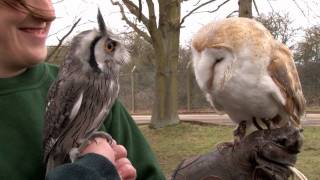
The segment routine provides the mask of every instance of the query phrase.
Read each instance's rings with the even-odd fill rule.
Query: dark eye
[[[216,63],[220,63],[224,58],[222,57],[217,59],[216,58]]]
[[[106,43],[105,44],[105,48],[106,52],[110,53],[114,51],[117,44],[117,42],[110,39],[107,39]]]

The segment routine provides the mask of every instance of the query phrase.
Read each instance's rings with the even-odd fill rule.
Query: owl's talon
[[[111,135],[105,132],[99,131],[95,132],[93,132],[88,138],[80,140],[79,143],[80,144],[77,149],[76,147],[71,149],[69,153],[69,155],[71,162],[75,162],[74,161],[82,156],[81,152],[89,145],[93,142],[96,142],[94,143],[98,144],[98,141],[96,139],[97,137],[106,139],[109,144],[112,145],[113,141],[113,139]]]
[[[70,160],[72,163],[76,160],[80,158],[82,155],[81,154],[81,150],[80,152],[79,148],[72,148],[69,152],[69,156]]]
[[[235,138],[234,141],[233,145],[234,143],[234,147],[239,145],[242,139],[240,137],[236,136],[233,138]]]
[[[221,143],[220,143],[216,145],[217,149],[219,152],[223,152],[224,149],[232,147],[234,150],[234,143],[232,142],[223,142]]]
[[[234,131],[234,134],[235,142],[236,140],[240,142],[245,136],[246,132],[246,121],[241,121],[238,125]]]
[[[98,131],[94,132],[91,134],[90,135],[87,139],[90,140],[94,139],[93,140],[96,141],[95,138],[99,137],[102,138],[106,139],[109,144],[112,145],[113,141],[113,140],[112,136],[108,133],[101,131]]]

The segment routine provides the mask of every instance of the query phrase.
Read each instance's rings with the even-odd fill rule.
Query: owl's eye
[[[114,51],[116,47],[117,43],[117,42],[110,39],[108,39],[105,44],[105,48],[106,52],[110,53]]]
[[[217,59],[216,58],[216,63],[220,63],[224,58],[222,57]]]

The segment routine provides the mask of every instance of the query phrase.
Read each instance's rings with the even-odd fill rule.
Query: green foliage
[[[184,159],[196,155],[202,154],[211,151],[218,143],[233,140],[232,132],[234,128],[228,126],[199,125],[187,123],[181,123],[178,125],[167,127],[160,129],[150,129],[146,126],[140,126],[140,128],[148,140],[156,155],[164,172],[168,177],[178,164]],[[319,163],[320,165],[320,127],[306,127],[304,133],[305,138],[302,152],[298,156],[297,168],[307,176],[311,180],[320,178]]]

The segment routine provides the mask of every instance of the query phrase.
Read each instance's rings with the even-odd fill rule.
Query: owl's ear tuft
[[[106,26],[100,10],[98,7],[97,21],[98,19],[99,28],[100,32],[104,35],[105,35],[107,31],[106,30]]]

